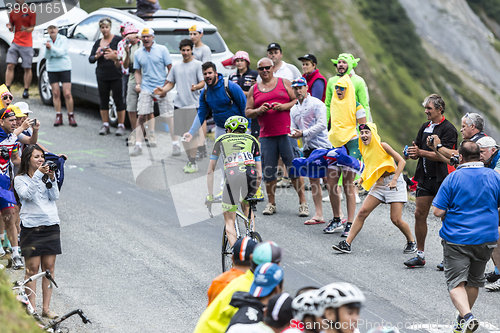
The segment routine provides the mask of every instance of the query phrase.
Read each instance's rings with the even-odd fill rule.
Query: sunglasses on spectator
[[[7,100],[8,99],[12,100],[13,98],[13,96],[11,95],[6,95],[2,97],[3,100]]]
[[[337,89],[343,92],[346,88],[345,87],[335,86],[336,91]]]
[[[258,71],[270,70],[272,66],[264,66],[256,68],[258,69]]]

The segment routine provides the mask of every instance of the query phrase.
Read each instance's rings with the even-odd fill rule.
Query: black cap
[[[266,315],[264,322],[269,326],[277,328],[280,328],[288,325],[293,318],[292,309],[292,302],[293,300],[288,293],[285,293],[272,296],[268,303]]]
[[[268,45],[267,51],[271,50],[272,49],[277,49],[281,51],[282,51],[281,46],[277,43],[272,43]]]
[[[315,56],[312,54],[307,54],[303,56],[298,58],[298,60],[309,60],[313,62],[315,64],[317,64],[317,60]]]

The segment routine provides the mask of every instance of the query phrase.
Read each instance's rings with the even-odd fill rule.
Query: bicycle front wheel
[[[225,272],[231,269],[232,267],[232,248],[228,240],[226,233],[226,229],[225,225],[223,229],[222,244],[222,249],[221,253],[222,257],[222,271]]]
[[[255,242],[259,243],[263,241],[262,238],[258,232],[252,231],[250,232],[250,236]]]

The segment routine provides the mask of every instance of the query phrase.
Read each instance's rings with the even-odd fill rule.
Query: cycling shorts
[[[223,191],[222,200],[222,207],[223,211],[232,212],[236,211],[240,198],[246,199],[254,196],[257,190],[257,171],[255,166],[246,166],[246,172],[239,172],[239,167],[229,168],[225,170],[226,179]]]

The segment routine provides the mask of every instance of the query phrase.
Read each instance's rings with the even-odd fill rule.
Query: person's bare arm
[[[421,149],[417,146],[416,146],[415,142],[412,142],[412,146],[408,148],[408,153],[410,158],[415,159],[419,159],[417,158],[421,157],[434,161],[441,161],[441,160],[437,155],[436,153],[432,151],[428,151]]]
[[[203,88],[204,88],[205,84],[205,81],[203,80],[201,81],[197,84],[196,85],[192,84],[191,91],[194,91],[199,90]]]
[[[12,151],[11,160],[14,165],[15,166],[19,168],[20,167],[21,159],[21,158],[17,152],[13,152]]]
[[[213,197],[213,193],[214,177],[214,172],[216,165],[217,161],[215,160],[210,159],[210,162],[208,168],[207,175],[207,179],[208,195]]]
[[[401,155],[394,150],[390,145],[382,141],[381,145],[384,150],[392,157],[393,157],[397,164],[397,167],[395,171],[394,176],[390,183],[387,185],[390,189],[395,188],[396,188],[397,182],[398,179],[404,168],[406,164],[406,162]]]
[[[135,90],[138,92],[140,92],[141,89],[142,75],[141,69],[136,69],[134,74],[135,76],[136,83]]]
[[[437,217],[444,218],[446,214],[446,210],[443,210],[436,207],[433,207],[433,214]]]
[[[155,88],[154,93],[158,95],[162,95],[168,93],[175,85],[175,83],[167,81],[167,83],[163,86],[165,87],[159,87]]]

